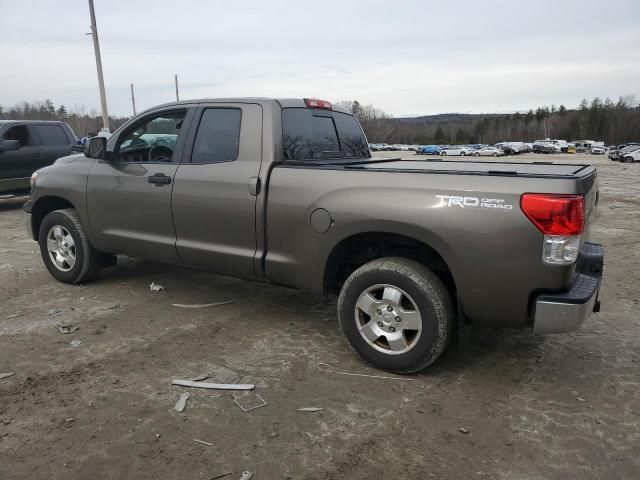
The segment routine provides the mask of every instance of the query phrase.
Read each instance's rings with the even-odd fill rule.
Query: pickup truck
[[[40,121],[0,120],[0,195],[5,196],[12,194],[21,193],[29,190],[29,180],[33,172],[45,166],[50,165],[57,159],[71,153],[73,146],[77,145],[77,139],[73,131],[66,123],[57,121]]]
[[[83,154],[66,157],[32,175],[32,193],[24,208],[31,237],[38,242],[44,264],[55,279],[72,284],[88,281],[102,268],[114,264],[119,253],[322,293],[338,293],[337,310],[340,326],[354,350],[375,367],[401,373],[414,373],[435,362],[459,329],[475,324],[531,329],[542,334],[575,330],[599,305],[598,299],[603,263],[602,246],[586,241],[599,196],[596,169],[587,165],[503,163],[472,161],[418,161],[372,158],[363,131],[352,114],[323,100],[244,98],[176,102],[153,108],[128,121],[109,138],[91,138]]]

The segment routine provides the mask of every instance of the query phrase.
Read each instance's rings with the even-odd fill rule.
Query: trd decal
[[[477,208],[499,210],[512,210],[514,205],[507,204],[504,199],[481,197],[458,196],[442,195],[435,195],[440,201],[437,207],[444,207]]]

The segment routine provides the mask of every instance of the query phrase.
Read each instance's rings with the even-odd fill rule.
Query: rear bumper
[[[573,283],[567,292],[551,294],[547,293],[541,294],[536,297],[534,302],[533,323],[533,332],[543,334],[568,332],[578,329],[593,311],[599,311],[600,304],[598,300],[604,260],[604,251],[600,244],[586,242],[581,249],[577,272]]]

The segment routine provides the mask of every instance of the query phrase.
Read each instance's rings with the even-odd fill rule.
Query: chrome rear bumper
[[[601,245],[587,242],[582,246],[578,267],[579,272],[568,292],[553,294],[545,293],[537,296],[534,303],[533,322],[533,331],[542,334],[568,332],[578,329],[593,311],[599,311],[600,304],[598,300],[604,260],[604,252]]]

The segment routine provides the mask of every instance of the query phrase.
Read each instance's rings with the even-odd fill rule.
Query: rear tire
[[[94,249],[90,244],[87,235],[76,210],[72,209],[55,210],[44,217],[40,227],[38,239],[44,264],[51,275],[58,280],[64,283],[75,284],[82,283],[90,280],[97,274],[101,267],[111,264],[115,264],[113,256],[102,254]]]
[[[460,156],[465,156],[465,154],[466,153],[462,152],[461,151]]]
[[[440,155],[443,156],[447,156],[447,153],[445,152],[441,152]]]
[[[624,163],[633,163],[634,161],[632,157],[630,156],[626,156],[628,157],[624,157]]]
[[[498,155],[498,153],[494,152],[492,155],[493,157],[497,157]]]
[[[338,301],[338,317],[340,325],[352,348],[367,362],[378,368],[402,374],[415,373],[431,365],[445,350],[450,338],[455,316],[450,294],[440,279],[430,270],[418,262],[404,258],[388,257],[369,262],[352,273],[343,285]]]

